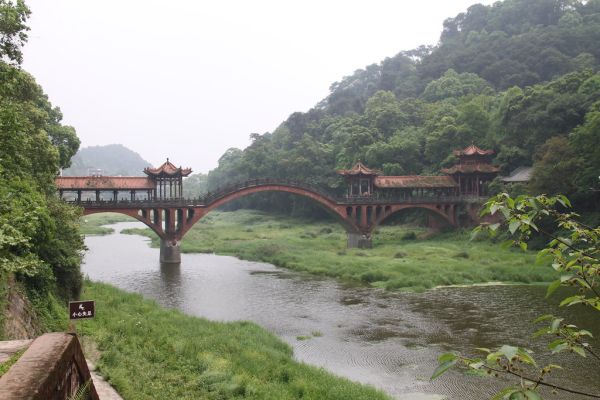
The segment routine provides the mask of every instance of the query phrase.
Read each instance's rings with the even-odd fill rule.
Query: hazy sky
[[[229,146],[243,148],[249,144],[249,133],[272,131],[294,111],[306,111],[327,95],[331,84],[361,68],[422,44],[435,44],[439,38],[443,20],[467,9],[476,0],[372,0],[368,1],[338,0],[266,1],[118,0],[28,0],[32,12],[30,37],[25,49],[24,68],[35,76],[55,106],[61,107],[65,123],[75,126],[83,146],[122,143],[156,166],[169,157],[176,165],[189,166],[199,173],[216,167],[218,159]]]

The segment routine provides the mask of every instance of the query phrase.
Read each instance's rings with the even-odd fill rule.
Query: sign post
[[[88,301],[75,301],[69,302],[69,319],[72,320],[84,319],[93,318],[95,315],[95,301],[90,300]]]

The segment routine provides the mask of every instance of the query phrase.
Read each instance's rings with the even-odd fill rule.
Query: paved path
[[[104,380],[104,378],[99,375],[96,370],[95,365],[88,360],[86,360],[89,369],[92,377],[93,382],[100,400],[123,400],[122,398],[110,384]]]
[[[4,363],[6,361],[14,354],[24,349],[29,347],[33,340],[28,339],[25,340],[0,341],[0,363]]]

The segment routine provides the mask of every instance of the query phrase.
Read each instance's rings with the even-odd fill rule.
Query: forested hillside
[[[81,149],[73,156],[71,166],[63,171],[63,176],[84,176],[94,172],[93,170],[101,170],[102,175],[125,176],[139,176],[144,175],[143,169],[152,165],[146,161],[137,153],[120,144],[112,144],[101,146],[92,146]]]
[[[29,14],[28,8],[21,2],[0,1],[0,147],[0,307],[0,337],[4,336],[2,329],[8,294],[6,290],[8,281],[16,280],[42,317],[51,315],[55,296],[64,300],[78,296],[82,282],[79,266],[84,245],[78,227],[79,209],[66,205],[57,198],[54,185],[54,178],[61,167],[68,167],[70,158],[79,148],[79,141],[73,128],[61,124],[62,116],[58,108],[53,107],[41,88],[31,75],[19,68],[22,57],[20,49],[27,38],[25,23]]]
[[[370,167],[382,169],[385,174],[437,174],[440,168],[454,162],[450,151],[473,143],[496,151],[495,161],[505,175],[518,166],[535,165],[531,190],[536,192],[565,193],[575,198],[581,207],[591,207],[597,199],[600,164],[600,50],[600,0],[581,1],[563,0],[507,0],[490,6],[473,5],[467,11],[445,21],[439,43],[435,46],[406,51],[360,70],[330,86],[330,95],[306,113],[295,112],[273,132],[251,135],[252,144],[244,150],[231,148],[220,158],[218,167],[208,174],[208,189],[212,190],[229,182],[260,177],[285,177],[330,186],[339,184],[334,169],[349,167],[360,158]],[[270,209],[299,211],[307,207],[303,201],[279,194],[262,195],[260,203],[249,199],[245,206],[264,205]]]

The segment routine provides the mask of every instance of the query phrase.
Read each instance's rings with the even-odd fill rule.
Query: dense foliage
[[[600,74],[596,73],[600,60],[597,44],[600,40],[600,1],[552,0],[507,0],[490,6],[474,5],[465,12],[445,21],[439,45],[404,52],[361,70],[333,84],[329,96],[308,112],[293,114],[273,132],[251,135],[252,144],[244,150],[231,148],[220,158],[218,167],[209,173],[207,183],[209,191],[230,182],[261,177],[285,177],[327,186],[340,185],[334,169],[349,167],[359,159],[387,174],[437,174],[440,168],[454,162],[450,151],[472,144],[496,150],[495,161],[506,175],[519,166],[535,165],[534,192],[557,193],[555,173],[565,177],[559,191],[570,195],[578,205],[590,207],[597,203],[600,131]],[[288,195],[263,195],[260,202],[246,199],[246,206],[264,205],[270,209],[301,211],[307,206],[302,200],[290,200]]]
[[[84,176],[96,173],[99,169],[102,175],[123,176],[144,176],[143,169],[151,165],[148,161],[144,160],[140,155],[120,144],[109,144],[111,145],[85,147],[81,149],[73,156],[70,167],[63,171],[63,176]]]
[[[81,286],[79,267],[83,246],[82,239],[77,230],[79,212],[59,201],[55,196],[54,179],[60,168],[68,167],[70,158],[79,148],[79,141],[73,128],[61,124],[62,116],[59,109],[52,106],[40,87],[31,76],[16,65],[21,61],[20,45],[27,38],[24,34],[24,23],[30,11],[20,2],[0,1],[0,56],[4,61],[0,61],[0,274],[4,279],[9,274],[13,274],[24,283],[26,287],[41,297],[54,291],[61,299],[76,296]]]

